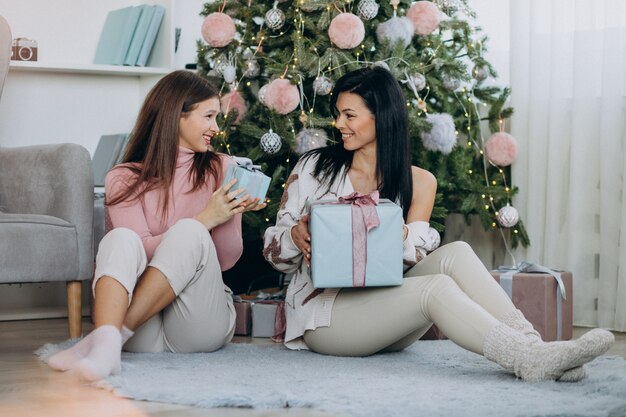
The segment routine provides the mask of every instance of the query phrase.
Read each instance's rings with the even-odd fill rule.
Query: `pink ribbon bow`
[[[365,276],[367,260],[367,233],[374,228],[380,225],[380,221],[376,209],[379,199],[379,192],[375,191],[368,194],[363,194],[356,192],[339,198],[339,203],[347,204],[351,204],[352,224],[352,237],[353,243],[352,247],[353,253],[353,287],[365,287]]]

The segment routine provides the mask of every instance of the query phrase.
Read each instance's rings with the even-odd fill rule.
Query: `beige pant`
[[[129,295],[129,303],[132,303],[133,290],[147,266],[155,267],[164,274],[177,297],[172,303],[137,329],[134,336],[125,344],[124,349],[135,352],[209,352],[218,349],[232,339],[235,327],[235,313],[231,291],[223,282],[215,247],[210,234],[202,224],[192,219],[184,219],[179,221],[165,233],[149,264],[140,238],[134,231],[124,228],[113,229],[101,241],[97,255],[95,279],[93,283],[94,295],[97,280],[104,275],[114,278],[125,287]]]
[[[419,339],[434,323],[455,343],[471,351],[481,354],[485,337],[504,315],[515,308],[508,296],[490,274],[467,243],[458,241],[444,246],[433,252],[406,273],[402,285],[397,287],[359,288],[341,289],[333,306],[330,327],[323,327],[305,332],[304,339],[311,350],[321,353],[344,356],[365,356],[381,351],[401,350]]]

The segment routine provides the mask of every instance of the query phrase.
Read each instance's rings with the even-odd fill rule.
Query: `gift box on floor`
[[[249,336],[251,333],[252,325],[252,321],[251,312],[252,302],[248,300],[238,300],[234,300],[234,305],[236,314],[235,335],[245,336]]]
[[[284,315],[284,300],[263,300],[252,303],[252,337],[258,337],[271,338],[276,342],[282,342],[284,339],[285,324]]]
[[[231,189],[232,190],[242,187],[246,189],[246,193],[250,194],[250,199],[259,198],[263,203],[272,178],[267,176],[260,171],[260,166],[254,165],[250,159],[241,157],[234,157],[235,163],[229,166],[223,184],[227,183],[234,178],[238,181]]]
[[[554,272],[558,277],[548,272],[529,272],[528,268],[521,268],[527,271],[511,274],[515,271],[490,271],[493,276],[511,297],[514,304],[541,335],[544,341],[567,340],[572,339],[573,327],[573,285],[571,272]],[[547,268],[538,267],[546,271]]]
[[[388,200],[378,200],[378,192],[365,195],[355,193],[335,201],[323,200],[313,201],[310,206],[311,256],[311,274],[314,288],[333,288],[401,285],[403,276],[402,258],[403,254],[403,223],[402,210],[399,206]]]

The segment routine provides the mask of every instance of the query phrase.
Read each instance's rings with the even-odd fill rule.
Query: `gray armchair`
[[[67,282],[67,297],[69,332],[71,338],[81,336],[81,281],[90,279],[93,274],[93,174],[90,153],[83,147],[76,144],[59,144],[10,148],[0,147],[0,284],[58,281]],[[6,20],[0,15],[0,96],[8,72],[11,50],[11,32]]]
[[[67,297],[69,332],[71,338],[81,336],[81,281],[91,279],[93,275],[94,260],[93,255],[93,176],[90,153],[78,144],[58,144],[20,147],[16,148],[0,148],[0,283],[26,283],[60,281],[67,282]]]

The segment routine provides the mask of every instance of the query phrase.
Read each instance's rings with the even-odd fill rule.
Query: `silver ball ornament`
[[[487,67],[485,66],[477,65],[473,68],[472,72],[472,76],[475,80],[480,81],[482,81],[489,77],[489,71]]]
[[[449,15],[456,13],[462,6],[462,1],[460,0],[436,0],[436,3],[440,8],[443,12]]]
[[[379,7],[375,0],[361,0],[357,7],[357,14],[361,19],[366,20],[370,20],[376,17],[378,13]]]
[[[262,104],[266,105],[265,100],[267,89],[268,84],[264,85],[258,90],[257,96],[259,100]]]
[[[461,82],[459,79],[446,75],[443,78],[443,83],[444,87],[452,91],[453,91],[459,88],[461,84]]]
[[[274,133],[272,129],[269,129],[269,131],[263,135],[260,140],[260,146],[263,151],[269,154],[274,154],[279,151],[282,145],[282,141],[280,136],[278,134]]]
[[[497,212],[496,217],[497,221],[501,226],[506,228],[510,228],[514,226],[518,223],[519,219],[519,214],[517,210],[512,206],[508,205],[503,207]]]
[[[265,17],[265,22],[268,27],[273,30],[278,30],[284,25],[285,21],[285,14],[278,8],[274,7],[266,12]]]
[[[332,80],[327,77],[322,75],[317,77],[316,78],[313,83],[313,88],[316,94],[324,96],[330,94],[333,88],[333,84]]]

